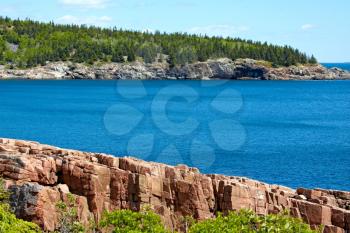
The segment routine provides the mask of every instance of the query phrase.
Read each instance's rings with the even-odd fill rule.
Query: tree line
[[[0,64],[5,64],[13,67],[28,68],[56,61],[70,61],[79,63],[110,62],[130,62],[140,59],[147,63],[159,61],[166,61],[172,66],[183,65],[199,61],[224,57],[234,60],[240,58],[248,58],[268,61],[277,66],[287,66],[301,64],[317,64],[317,59],[289,46],[280,46],[254,41],[235,38],[212,37],[182,33],[162,33],[158,31],[153,33],[127,30],[115,28],[105,28],[82,25],[66,25],[56,24],[52,22],[46,23],[30,20],[13,20],[7,17],[0,17]]]

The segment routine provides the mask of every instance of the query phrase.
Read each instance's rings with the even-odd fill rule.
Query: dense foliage
[[[321,230],[317,231],[311,230],[310,226],[302,222],[302,220],[290,217],[287,213],[284,213],[277,215],[259,216],[251,211],[247,210],[243,210],[238,212],[231,212],[226,216],[219,215],[217,218],[200,222],[195,224],[190,228],[189,233],[214,233],[218,232],[225,233],[292,233],[298,232],[299,233],[313,233],[322,232]]]
[[[166,230],[159,216],[157,215],[149,209],[145,208],[139,212],[135,212],[130,210],[124,210],[114,211],[109,213],[105,213],[104,218],[101,223],[102,227],[111,229],[107,232],[118,233],[170,233],[170,231]]]
[[[184,227],[185,232],[194,233],[266,233],[318,233],[323,232],[321,228],[317,230],[312,230],[309,225],[303,223],[301,219],[290,217],[287,212],[276,215],[259,216],[250,210],[242,210],[238,212],[230,212],[227,216],[220,215],[214,219],[210,219],[197,222],[190,217],[186,219]],[[144,210],[140,212],[135,212],[128,210],[120,210],[106,214],[102,223],[103,227],[112,226],[110,229],[113,233],[143,233],[162,233],[169,232],[163,226],[159,217],[150,210]]]
[[[16,218],[16,216],[11,212],[10,207],[8,203],[9,193],[4,188],[4,183],[2,179],[0,177],[0,233],[37,233],[41,232],[40,228],[35,224]]]
[[[249,58],[269,61],[276,65],[288,66],[296,64],[317,63],[316,59],[288,46],[279,46],[239,39],[190,35],[183,33],[175,33],[169,34],[157,32],[153,33],[144,33],[113,28],[109,29],[104,28],[73,25],[59,25],[52,23],[44,23],[28,20],[15,20],[0,17],[0,63],[16,67],[31,67],[44,64],[48,61],[67,61],[93,63],[97,61],[114,62],[127,62],[141,58],[148,63],[167,60],[172,65],[181,65],[198,61],[205,61],[211,58],[227,57],[232,59],[243,58]]]

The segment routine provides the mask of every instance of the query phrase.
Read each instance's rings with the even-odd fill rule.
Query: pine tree
[[[317,63],[315,56],[309,57],[305,54],[288,46],[278,46],[236,38],[226,38],[191,35],[184,33],[174,33],[170,34],[157,32],[153,34],[123,30],[115,28],[111,29],[73,25],[56,25],[52,23],[42,23],[30,20],[14,20],[0,17],[0,62],[18,67],[31,67],[44,64],[48,61],[61,61],[86,62],[91,64],[97,61],[105,61],[124,62],[126,57],[129,62],[135,61],[138,56],[143,58],[145,62],[150,63],[156,61],[160,54],[168,55],[168,61],[171,66],[181,65],[198,61],[205,61],[212,58],[228,57],[232,59],[247,58],[270,61],[277,66],[287,66],[296,64]],[[12,52],[7,45],[18,46],[18,50]]]
[[[317,60],[314,56],[313,54],[309,60],[309,63],[312,64],[317,64]]]

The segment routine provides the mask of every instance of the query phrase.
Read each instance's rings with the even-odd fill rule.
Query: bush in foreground
[[[75,196],[70,193],[67,195],[67,199],[65,202],[61,201],[56,204],[56,208],[59,214],[59,226],[57,230],[57,233],[85,233],[86,231],[82,223],[79,222],[78,212],[78,208],[76,204],[76,200]]]
[[[230,212],[228,215],[224,216],[220,214],[216,218],[197,222],[191,221],[185,221],[190,223],[189,229],[186,225],[186,232],[193,233],[276,233],[318,233],[322,232],[321,228],[317,230],[312,230],[309,225],[303,223],[301,219],[293,218],[286,212],[277,215],[259,216],[250,210],[243,210],[236,212]],[[148,209],[140,212],[135,212],[128,210],[122,210],[111,212],[106,214],[104,219],[102,222],[102,226],[109,227],[110,231],[107,232],[120,233],[139,233],[143,232],[148,233],[163,233],[168,232],[163,225],[159,216]]]
[[[160,217],[148,208],[144,208],[139,212],[134,212],[130,210],[122,210],[114,211],[109,213],[105,213],[104,217],[100,225],[105,228],[111,229],[107,232],[120,233],[170,233],[164,226],[161,221]]]
[[[256,215],[253,211],[247,210],[242,210],[238,212],[231,212],[226,216],[220,215],[216,218],[199,222],[195,224],[190,228],[189,233],[218,233],[216,232],[225,233],[292,233],[314,233],[321,232],[321,230],[312,230],[309,225],[303,223],[301,219],[294,218],[290,217],[287,213],[283,213],[276,215],[260,216]]]
[[[36,224],[19,219],[11,212],[10,207],[8,203],[8,201],[10,194],[7,190],[4,189],[4,182],[0,177],[0,233],[38,233],[42,231],[40,229]]]
[[[9,206],[5,204],[0,204],[0,232],[3,233],[38,233],[42,231],[40,229],[36,224],[19,219],[17,219],[15,215],[9,210]]]

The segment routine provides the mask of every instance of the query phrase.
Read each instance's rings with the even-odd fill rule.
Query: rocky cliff
[[[224,212],[246,208],[252,209],[259,214],[277,213],[288,208],[295,217],[299,217],[312,226],[325,225],[325,232],[334,232],[339,233],[350,232],[350,192],[317,189],[311,190],[302,188],[295,190],[282,186],[265,184],[261,182],[241,177],[231,177],[219,175],[208,175],[200,174],[198,170],[184,165],[173,166],[143,161],[132,158],[119,158],[104,154],[96,153],[89,153],[64,149],[32,142],[8,139],[0,139],[0,174],[6,181],[7,188],[12,191],[11,204],[18,217],[35,222],[44,229],[50,231],[54,230],[57,224],[57,214],[55,208],[55,203],[66,198],[67,193],[71,192],[77,197],[78,211],[81,221],[87,223],[91,217],[98,221],[105,210],[123,209],[127,208],[137,210],[144,204],[149,204],[160,215],[169,228],[176,229],[181,228],[181,216],[191,215],[197,219],[212,218],[217,211]]]
[[[146,64],[141,62],[125,63],[115,63],[97,64],[89,66],[81,64],[75,64],[68,62],[60,62],[50,63],[44,66],[24,70],[12,69],[6,69],[4,66],[0,67],[0,79],[17,78],[40,79],[247,79],[270,80],[303,80],[346,79],[350,79],[350,73],[336,68],[328,69],[320,65],[308,66],[297,66],[274,68],[266,62],[252,60],[250,59],[240,59],[233,61],[225,58],[223,59],[210,60],[206,62],[199,62],[182,66],[170,67],[168,63],[160,63]]]

